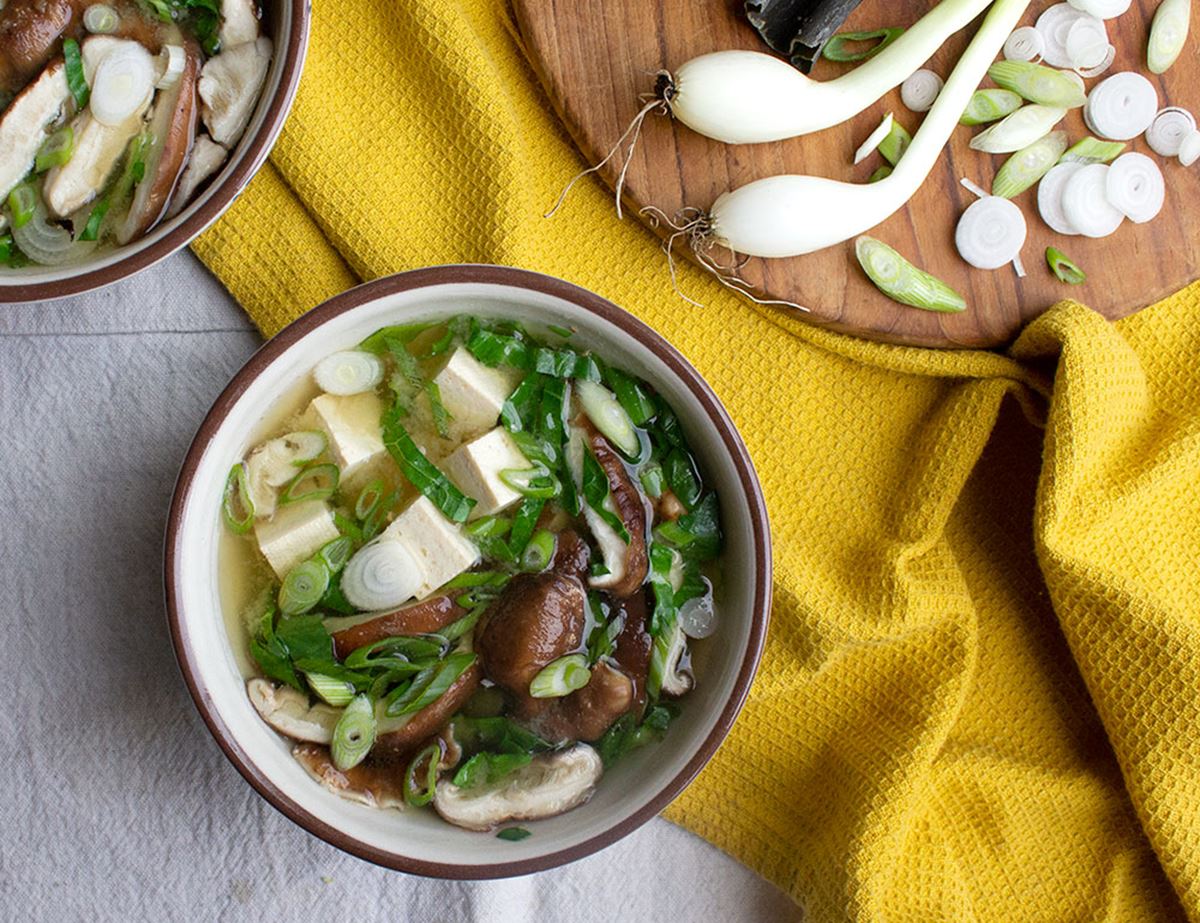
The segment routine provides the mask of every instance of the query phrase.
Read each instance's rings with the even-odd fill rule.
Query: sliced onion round
[[[995,196],[987,196],[972,203],[963,214],[958,223],[955,240],[960,254],[967,263],[979,269],[996,269],[1011,263],[1018,255],[1027,235],[1027,224],[1019,207],[1009,200]]]
[[[921,68],[908,77],[901,86],[901,96],[903,104],[913,112],[925,112],[931,109],[943,87],[943,80],[935,72]]]
[[[1115,232],[1125,220],[1125,215],[1107,200],[1107,175],[1110,168],[1107,164],[1091,164],[1082,167],[1067,181],[1062,192],[1062,208],[1067,221],[1078,233],[1091,238],[1104,238]]]
[[[1083,12],[1100,19],[1111,19],[1124,14],[1132,4],[1132,0],[1068,0],[1071,6]]]
[[[1111,164],[1106,177],[1106,197],[1111,205],[1135,223],[1145,223],[1158,216],[1165,202],[1165,183],[1161,170],[1153,160],[1144,154],[1132,152],[1120,156]]]
[[[1023,61],[1041,61],[1045,47],[1045,41],[1041,32],[1033,26],[1024,26],[1017,29],[1009,36],[1003,48],[1003,55],[1006,60]]]
[[[332,354],[318,362],[313,372],[315,382],[324,392],[340,396],[353,395],[372,390],[382,381],[384,371],[383,364],[377,356],[361,350],[347,350]]]
[[[1101,61],[1092,67],[1086,68],[1075,68],[1074,74],[1082,78],[1092,79],[1101,75],[1109,70],[1115,61],[1116,57],[1116,48],[1111,44],[1109,44]]]
[[[1084,70],[1101,65],[1105,59],[1110,46],[1107,30],[1103,21],[1092,16],[1085,16],[1075,21],[1069,29],[1065,48],[1072,67],[1078,70]]]
[[[1057,165],[1048,172],[1039,183],[1037,199],[1039,213],[1046,224],[1058,234],[1075,236],[1080,233],[1067,219],[1062,206],[1062,196],[1066,183],[1085,165],[1077,163],[1065,162]]]
[[[1066,45],[1070,30],[1076,21],[1089,15],[1065,3],[1058,3],[1045,10],[1037,20],[1035,28],[1041,33],[1044,45],[1043,56],[1045,63],[1055,67],[1070,68],[1071,64]]]
[[[168,44],[163,47],[159,57],[162,68],[162,75],[155,84],[157,89],[168,89],[176,84],[184,71],[187,59],[185,50],[182,46]]]
[[[365,611],[377,611],[401,605],[416,594],[424,578],[419,562],[404,543],[394,538],[384,536],[369,542],[352,557],[343,571],[341,586],[347,600],[358,609]]]
[[[1178,157],[1181,164],[1186,167],[1192,166],[1200,157],[1200,131],[1194,131],[1184,139],[1181,145]]]
[[[1146,140],[1150,148],[1160,156],[1169,157],[1178,156],[1184,141],[1197,127],[1195,118],[1188,110],[1178,107],[1170,107],[1160,111],[1146,133]]]
[[[146,49],[135,42],[126,42],[109,52],[102,60],[95,73],[89,105],[93,117],[102,124],[112,126],[120,125],[142,106],[153,91],[155,82],[154,60]]]
[[[695,639],[703,639],[709,637],[717,630],[717,617],[714,607],[710,585],[704,594],[686,601],[680,607],[678,615],[680,627],[686,636]],[[705,580],[706,586],[709,581]]]
[[[1136,72],[1122,72],[1108,77],[1093,89],[1089,95],[1084,112],[1085,120],[1094,133],[1112,140],[1128,141],[1145,132],[1150,126],[1158,111],[1158,98],[1156,89],[1148,79]]]
[[[11,232],[22,252],[34,262],[46,266],[58,266],[79,260],[91,253],[97,246],[96,242],[75,241],[68,229],[49,219],[44,205],[39,201],[29,221],[20,227],[13,226]]]

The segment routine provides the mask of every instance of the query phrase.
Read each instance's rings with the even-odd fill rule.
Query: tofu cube
[[[260,549],[277,576],[281,579],[295,566],[310,557],[325,544],[340,536],[330,508],[324,501],[312,500],[280,506],[270,519],[258,519],[255,524],[255,534]]]
[[[349,480],[359,471],[371,465],[387,454],[382,439],[380,421],[384,409],[380,398],[371,392],[345,396],[324,394],[311,401],[308,417],[328,436],[329,450],[337,465],[342,479]]]
[[[500,479],[501,470],[529,468],[530,464],[506,429],[497,426],[486,434],[460,447],[446,459],[443,466],[448,476],[466,494],[477,501],[470,518],[474,519],[502,511],[521,499],[521,494]]]
[[[404,543],[424,571],[423,581],[416,594],[417,598],[423,598],[476,563],[479,558],[479,552],[475,545],[467,539],[458,526],[447,519],[428,498],[421,496],[399,515],[383,533]]]
[[[460,437],[460,441],[483,433],[495,426],[504,402],[515,388],[521,377],[520,370],[504,367],[490,368],[480,362],[466,349],[460,347],[453,352],[446,363],[433,379],[438,387],[442,403],[453,418],[452,428]]]

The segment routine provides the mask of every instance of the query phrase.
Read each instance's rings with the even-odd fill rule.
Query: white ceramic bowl
[[[771,598],[771,559],[767,514],[753,466],[730,418],[697,372],[672,346],[635,318],[595,295],[560,280],[515,269],[480,266],[448,266],[412,272],[372,282],[338,296],[305,315],[264,346],[234,378],[205,419],[183,465],[169,516],[165,571],[168,615],[177,657],[197,707],[223,750],[245,777],[272,804],[303,827],[342,849],[383,865],[410,872],[456,878],[498,877],[535,871],[574,860],[611,843],[661,811],[697,774],[728,732],[744,700],[762,652]],[[573,341],[648,379],[677,411],[708,482],[718,490],[725,538],[724,591],[718,635],[695,646],[696,685],[662,743],[637,750],[604,776],[592,801],[564,815],[524,825],[534,834],[519,843],[451,827],[430,811],[377,810],[348,802],[321,788],[290,755],[290,745],[260,719],[247,697],[220,611],[217,556],[222,491],[231,462],[247,452],[251,435],[280,395],[308,374],[321,356],[353,345],[383,325],[440,318],[464,312],[577,328]]]

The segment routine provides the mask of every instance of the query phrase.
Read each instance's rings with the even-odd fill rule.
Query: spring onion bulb
[[[384,373],[383,363],[376,355],[362,350],[346,350],[329,355],[316,364],[313,374],[316,384],[324,392],[341,396],[353,395],[373,390],[382,381]]]
[[[863,111],[923,65],[952,34],[964,28],[990,5],[990,0],[944,0],[885,49],[850,72],[824,83],[810,79],[785,61],[765,53],[736,50],[722,51],[697,57],[680,66],[673,75],[660,79],[659,94],[675,118],[700,134],[726,143],[757,143],[775,141],[815,132],[841,123]]]
[[[1067,222],[1078,233],[1091,238],[1104,238],[1115,232],[1125,220],[1125,215],[1107,200],[1107,176],[1110,166],[1103,164],[1091,164],[1082,167],[1068,179],[1062,190],[1062,210]]]
[[[328,567],[321,560],[311,559],[293,567],[285,577],[282,583],[278,598],[279,610],[286,615],[298,615],[310,611],[324,595],[329,586],[330,574]]]
[[[855,152],[853,164],[859,164],[873,153],[891,132],[894,120],[892,113],[888,113]]]
[[[786,257],[812,252],[853,238],[886,219],[909,201],[933,168],[974,92],[1007,36],[1027,8],[1030,0],[997,0],[954,69],[937,101],[925,118],[907,153],[889,177],[870,184],[853,184],[807,175],[775,176],[750,183],[717,198],[708,215],[696,220],[704,226],[693,238],[699,248],[713,241],[745,256]]]
[[[1064,162],[1053,167],[1039,182],[1037,201],[1039,213],[1045,223],[1053,230],[1062,235],[1074,236],[1080,234],[1067,219],[1062,207],[1062,194],[1066,184],[1074,174],[1083,168],[1085,164],[1070,162]]]
[[[180,78],[186,66],[187,58],[184,48],[179,45],[169,44],[163,46],[159,56],[161,65],[162,75],[157,81],[155,85],[157,89],[167,89],[175,85]]]
[[[1066,47],[1071,27],[1080,19],[1090,15],[1072,7],[1069,3],[1058,3],[1046,9],[1037,20],[1035,27],[1042,35],[1044,43],[1043,59],[1045,63],[1054,67],[1071,68],[1071,61]]]
[[[866,275],[881,292],[894,301],[925,310],[946,313],[956,313],[966,310],[966,303],[960,294],[935,277],[915,267],[891,247],[874,238],[864,235],[855,242],[856,256]]]
[[[398,606],[414,596],[422,584],[423,571],[416,557],[402,541],[388,537],[380,537],[370,542],[353,555],[342,574],[341,588],[347,600],[359,610],[376,611]]]
[[[1190,26],[1190,13],[1192,0],[1163,0],[1155,13],[1151,28],[1147,53],[1148,69],[1155,74],[1162,74],[1170,68],[1178,58],[1186,42]]]
[[[960,120],[960,124],[970,126],[996,122],[1019,109],[1023,104],[1023,98],[1018,94],[1008,90],[990,88],[976,91],[967,106]]]
[[[155,65],[151,54],[137,42],[123,42],[105,56],[96,69],[91,90],[90,109],[92,116],[101,124],[113,127],[119,126],[142,106],[154,89],[155,81]]]
[[[97,3],[86,8],[83,15],[83,23],[88,32],[95,34],[110,34],[116,31],[120,22],[118,14],[112,7],[105,4]]]
[[[999,87],[1016,92],[1028,101],[1046,106],[1068,109],[1084,105],[1086,96],[1074,79],[1060,71],[1036,63],[1011,60],[997,62],[989,68],[988,75]]]
[[[1139,224],[1148,222],[1160,213],[1165,201],[1165,183],[1161,170],[1152,159],[1142,153],[1130,152],[1116,159],[1109,168],[1106,177],[1105,195],[1110,204],[1133,222]]]
[[[565,696],[587,685],[591,677],[585,654],[571,654],[559,658],[551,662],[535,675],[530,684],[529,693],[532,698],[556,698]]]
[[[329,705],[336,707],[343,707],[351,703],[355,695],[355,688],[352,683],[323,674],[313,672],[304,674],[309,686],[316,695]]]
[[[376,726],[375,709],[369,696],[363,694],[355,697],[345,709],[334,728],[330,745],[331,757],[336,768],[344,772],[359,764],[367,756],[375,741],[376,735]]]
[[[1153,84],[1143,75],[1132,72],[1121,72],[1108,77],[1093,89],[1088,97],[1084,112],[1085,120],[1092,131],[1099,136],[1113,140],[1128,141],[1144,133],[1151,125],[1159,109],[1157,92]]]
[[[1024,62],[1038,61],[1042,58],[1045,46],[1045,42],[1042,35],[1034,26],[1024,26],[1017,29],[1010,35],[1003,48],[1003,55],[1006,60]]]
[[[1145,135],[1148,146],[1156,153],[1165,157],[1173,157],[1178,155],[1185,139],[1197,128],[1195,117],[1188,110],[1178,107],[1169,107],[1159,112]]]
[[[1085,165],[1093,163],[1108,163],[1122,153],[1126,146],[1123,142],[1103,141],[1090,137],[1085,137],[1067,150],[1060,159],[1062,163],[1076,163]]]
[[[1018,256],[1027,236],[1027,225],[1020,208],[1007,199],[996,196],[987,196],[972,203],[963,214],[957,225],[955,239],[957,249],[964,260],[972,266],[982,269],[996,269],[1013,262]]]
[[[1048,247],[1045,254],[1048,266],[1057,278],[1066,284],[1075,285],[1081,284],[1086,281],[1086,274],[1072,261],[1056,248]]]
[[[1064,131],[1055,131],[1014,154],[1001,166],[993,181],[992,195],[1011,199],[1033,186],[1052,168],[1056,165],[1068,146],[1068,134]]]
[[[1112,19],[1124,14],[1132,4],[1132,0],[1068,0],[1069,4],[1077,10],[1099,19]]]
[[[1047,135],[1066,115],[1067,109],[1036,104],[1030,104],[1023,107],[996,124],[991,126],[971,140],[970,148],[987,153],[1011,153],[1022,149]]]
[[[944,82],[939,75],[929,69],[919,69],[909,76],[901,85],[901,98],[903,103],[909,110],[920,113],[927,112],[933,105],[942,89]]]
[[[585,412],[597,430],[628,458],[635,458],[641,453],[641,445],[632,420],[613,393],[602,385],[585,379],[579,379],[574,382],[575,392]]]
[[[1092,16],[1085,16],[1075,21],[1067,32],[1066,51],[1072,67],[1078,71],[1093,68],[1102,64],[1106,58],[1111,45],[1109,41],[1107,29],[1103,21]]]
[[[898,122],[893,122],[891,129],[879,145],[879,151],[881,155],[891,166],[895,167],[908,149],[912,142],[912,137],[904,127]]]
[[[1188,167],[1192,166],[1200,157],[1200,131],[1194,131],[1182,141],[1178,157],[1179,161],[1183,166]]]

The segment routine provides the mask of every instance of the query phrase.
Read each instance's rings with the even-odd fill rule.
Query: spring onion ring
[[[1160,213],[1165,201],[1165,182],[1161,170],[1152,159],[1141,153],[1131,152],[1118,157],[1109,167],[1106,177],[1105,195],[1109,203],[1133,222],[1140,224],[1150,221]]]
[[[975,268],[993,270],[1013,262],[1018,256],[1027,236],[1027,225],[1020,208],[1007,199],[996,196],[987,196],[972,203],[963,214],[958,223],[955,236],[956,247],[964,260]]]
[[[1178,155],[1185,139],[1197,128],[1195,117],[1187,110],[1179,107],[1168,107],[1159,112],[1145,135],[1148,146],[1156,153],[1164,157],[1174,157]]]
[[[1099,66],[1105,61],[1111,45],[1109,41],[1107,29],[1103,21],[1091,16],[1086,16],[1075,21],[1069,28],[1065,48],[1072,67],[1078,72]]]
[[[545,570],[554,555],[555,545],[555,537],[553,533],[544,529],[539,529],[530,539],[521,556],[521,567],[524,572],[539,573]]]
[[[1043,60],[1052,67],[1071,68],[1071,61],[1066,49],[1066,45],[1070,30],[1074,23],[1088,15],[1066,3],[1058,3],[1045,10],[1036,21],[1035,29],[1042,34],[1044,42]]]
[[[1086,274],[1072,261],[1056,248],[1048,247],[1045,254],[1047,263],[1051,270],[1058,279],[1066,284],[1075,285],[1081,284],[1086,281]]]
[[[120,23],[119,16],[112,7],[98,2],[87,7],[83,15],[83,23],[88,32],[95,34],[110,34],[116,31]]]
[[[1080,234],[1068,220],[1062,208],[1062,195],[1065,185],[1073,175],[1083,168],[1084,164],[1068,162],[1063,162],[1052,168],[1039,183],[1037,201],[1039,213],[1045,223],[1054,231],[1063,235],[1074,236]]]
[[[1103,164],[1091,164],[1082,167],[1068,179],[1062,191],[1062,209],[1068,224],[1081,234],[1093,238],[1107,237],[1116,231],[1125,220],[1125,215],[1109,202],[1106,195],[1107,176],[1110,166]]]
[[[93,118],[103,125],[115,127],[120,125],[140,108],[154,90],[155,78],[154,61],[149,52],[138,42],[123,42],[103,57],[94,74],[89,107]]]
[[[1071,6],[1084,13],[1102,20],[1115,18],[1126,13],[1132,4],[1132,0],[1068,0]]]
[[[239,462],[232,467],[227,478],[223,498],[222,509],[226,525],[236,534],[246,534],[254,523],[255,509],[250,496],[245,466]],[[237,510],[240,506],[243,515],[238,515]]]
[[[884,295],[897,302],[925,310],[946,313],[956,313],[966,310],[966,303],[960,294],[932,275],[916,268],[891,247],[874,238],[864,235],[855,242],[855,253],[861,267],[870,280]]]
[[[1154,75],[1165,73],[1175,62],[1185,46],[1190,26],[1191,0],[1163,0],[1156,11],[1152,22],[1147,51],[1148,68]]]
[[[997,173],[992,186],[992,195],[1011,199],[1033,186],[1052,168],[1056,165],[1068,146],[1068,134],[1064,131],[1056,131],[1015,153],[1005,162]]]
[[[313,672],[304,674],[308,684],[314,693],[327,704],[336,707],[344,707],[352,701],[355,695],[355,688],[352,683],[320,673]]]
[[[429,804],[434,798],[442,754],[441,745],[436,742],[419,751],[409,763],[405,772],[403,789],[406,803],[413,807],[422,807]]]
[[[1047,135],[1065,116],[1067,112],[1065,108],[1045,106],[1038,104],[1030,104],[1023,107],[987,129],[971,140],[970,148],[988,153],[1011,153],[1022,149]]]
[[[314,380],[321,391],[340,396],[353,395],[373,390],[383,380],[384,366],[378,356],[362,350],[346,350],[331,354],[318,362],[313,371]]]
[[[940,76],[928,69],[919,69],[909,76],[901,86],[901,98],[903,103],[910,111],[922,113],[928,111],[933,105],[945,84]]]
[[[592,675],[588,668],[586,654],[570,654],[552,661],[535,675],[530,683],[529,692],[530,696],[538,699],[563,697],[587,685]]]
[[[179,45],[170,44],[164,45],[160,53],[160,59],[162,63],[162,75],[155,84],[156,89],[167,89],[175,85],[180,78],[186,66],[187,58],[184,48]]]
[[[285,577],[282,583],[278,598],[279,610],[286,615],[298,615],[309,611],[321,600],[329,586],[330,571],[324,562],[314,558],[295,566]]]
[[[377,611],[400,605],[414,596],[421,585],[424,572],[413,552],[403,542],[384,536],[370,542],[353,555],[343,572],[341,586],[348,601],[358,609],[364,611]]]
[[[278,501],[282,505],[309,500],[323,500],[332,497],[338,486],[340,474],[337,465],[330,463],[308,465],[295,475],[293,479],[284,486]]]
[[[374,707],[369,697],[364,694],[355,697],[345,709],[334,728],[330,745],[331,757],[336,768],[344,772],[359,764],[367,756],[375,741],[376,735],[376,723]]]
[[[1045,43],[1042,33],[1032,26],[1024,26],[1017,29],[1010,35],[1003,48],[1003,55],[1006,60],[1023,62],[1040,61],[1043,55]]]
[[[1085,120],[1092,131],[1101,137],[1113,140],[1128,141],[1144,133],[1150,126],[1159,110],[1157,91],[1152,83],[1143,75],[1132,72],[1121,72],[1107,78],[1094,88],[1088,96],[1084,112]]]

